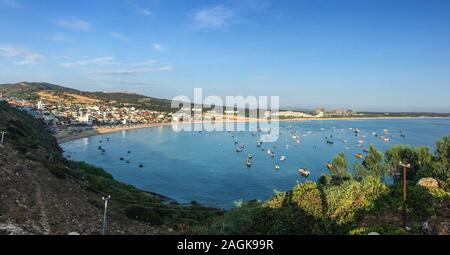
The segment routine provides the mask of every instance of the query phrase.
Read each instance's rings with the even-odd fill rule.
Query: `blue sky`
[[[258,95],[280,96],[281,105],[310,108],[321,107],[379,111],[431,111],[450,112],[450,1],[442,0],[360,0],[356,1],[340,0],[271,0],[197,0],[193,1],[155,0],[84,0],[70,1],[48,0],[0,0],[0,83],[26,81],[45,81],[85,90],[132,91],[152,96],[171,98],[177,95],[193,96],[193,87],[202,87],[205,95],[217,95],[223,97],[230,95]]]

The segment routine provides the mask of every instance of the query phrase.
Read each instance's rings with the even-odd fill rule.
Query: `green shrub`
[[[147,208],[138,206],[132,206],[127,208],[125,213],[128,218],[135,220],[144,222],[149,223],[153,225],[162,225],[163,223],[163,218],[157,213],[152,209]]]

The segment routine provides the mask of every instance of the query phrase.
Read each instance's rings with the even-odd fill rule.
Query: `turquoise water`
[[[407,119],[399,120],[361,120],[284,122],[280,123],[281,136],[277,142],[263,144],[264,151],[256,146],[259,133],[254,136],[251,132],[173,132],[171,126],[124,131],[85,138],[62,144],[65,154],[75,160],[84,161],[102,167],[109,172],[118,180],[135,186],[141,189],[159,193],[172,198],[181,203],[189,203],[194,200],[207,205],[225,208],[234,206],[234,201],[256,199],[265,200],[273,195],[274,190],[284,191],[291,188],[297,183],[307,180],[298,173],[298,168],[306,168],[312,173],[308,180],[316,180],[321,174],[327,172],[325,165],[337,153],[344,152],[351,163],[357,160],[354,156],[373,143],[382,151],[396,144],[424,145],[433,147],[436,140],[445,135],[450,135],[450,119]],[[235,138],[246,147],[241,154],[236,152]],[[253,154],[252,166],[248,168],[245,163],[248,153]],[[291,130],[295,130],[301,141],[298,145],[291,135]],[[389,143],[374,136],[372,131],[389,138]],[[358,128],[361,132],[358,138],[353,131],[348,128]],[[273,150],[275,154],[274,159],[267,154],[267,149]],[[332,140],[335,144],[326,144],[325,136]],[[98,148],[99,144],[106,150],[104,156]],[[362,148],[357,146],[359,140],[365,140]],[[275,170],[275,164],[280,164],[280,171]],[[280,156],[285,156],[287,160],[280,162]],[[383,132],[384,128],[390,131],[386,136]]]

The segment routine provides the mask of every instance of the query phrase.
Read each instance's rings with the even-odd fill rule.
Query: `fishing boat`
[[[281,156],[280,159],[280,161],[285,161],[286,159],[286,157],[285,156]]]
[[[310,175],[310,171],[309,171],[305,169],[301,168],[298,170],[301,175],[305,177],[309,177]]]
[[[356,158],[361,159],[363,158],[363,155],[359,153],[358,152],[355,156]]]
[[[326,166],[329,170],[332,170],[333,168],[333,164],[331,163],[327,163]]]

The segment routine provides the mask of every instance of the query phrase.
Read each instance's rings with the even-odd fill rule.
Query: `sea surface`
[[[280,122],[280,137],[276,143],[265,143],[257,147],[260,132],[174,132],[171,126],[155,127],[99,135],[81,139],[62,144],[66,156],[73,160],[84,161],[101,167],[113,175],[115,179],[135,186],[141,189],[158,193],[167,196],[185,204],[195,201],[203,204],[227,209],[233,207],[236,201],[256,199],[266,200],[272,196],[275,190],[285,191],[293,187],[296,183],[319,178],[322,173],[328,173],[326,165],[336,153],[344,152],[351,165],[356,161],[355,154],[360,153],[372,143],[383,151],[394,145],[405,144],[416,146],[423,145],[431,147],[434,152],[434,143],[444,135],[450,135],[450,119],[388,119],[366,120],[340,120]],[[299,174],[298,168],[307,168],[311,173],[310,178],[305,178]],[[253,154],[252,167],[246,165],[247,154]],[[246,146],[240,154],[235,150],[240,144]],[[269,148],[276,154],[273,158],[266,152]],[[292,135],[298,135],[300,139],[298,143]],[[280,156],[286,156],[286,161],[280,161]],[[361,133],[355,135],[355,129],[359,129]],[[278,171],[274,168],[277,164],[281,167]],[[326,143],[327,137],[333,144]],[[106,152],[98,149],[100,145]],[[381,136],[390,140],[384,141]]]

